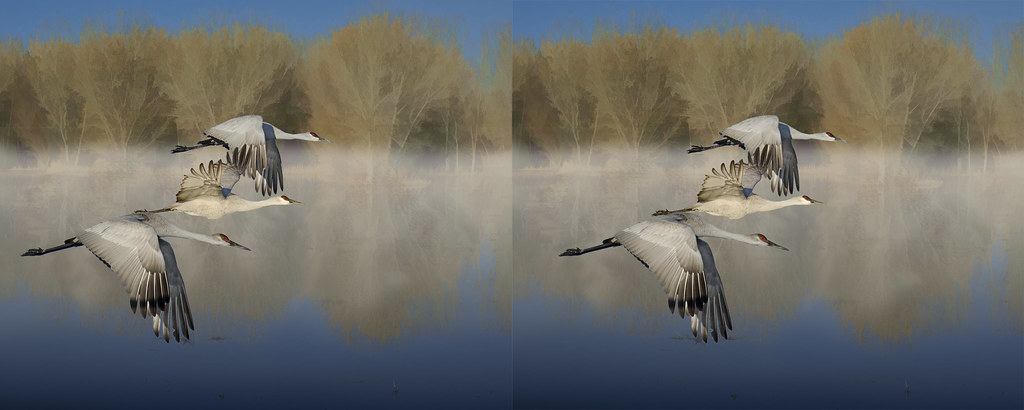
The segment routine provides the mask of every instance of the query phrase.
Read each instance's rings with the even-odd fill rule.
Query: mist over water
[[[885,159],[832,146],[801,157],[800,192],[826,204],[791,207],[734,220],[709,216],[708,222],[735,233],[761,233],[792,251],[788,252],[710,238],[734,322],[729,340],[707,345],[691,342],[690,322],[668,312],[664,291],[653,275],[621,247],[577,257],[556,257],[565,248],[593,246],[660,209],[679,209],[693,204],[706,172],[732,157],[726,151],[687,156],[679,162],[615,171],[522,172],[517,177],[515,197],[515,406],[594,407],[826,407],[1019,407],[1024,399],[1024,303],[1024,262],[1014,249],[1024,249],[1024,230],[1013,221],[1022,197],[1016,188],[1023,173],[1018,156],[1000,157],[991,173],[967,173],[928,158]],[[778,201],[763,180],[754,192]],[[912,393],[904,396],[904,383],[910,384]]]
[[[184,376],[173,383],[183,387],[154,393],[197,399],[199,403],[254,404],[268,398],[287,399],[287,403],[387,407],[429,404],[468,407],[506,405],[511,399],[511,255],[510,229],[511,172],[459,176],[404,168],[378,174],[371,183],[353,158],[324,154],[302,157],[285,153],[285,194],[305,204],[266,208],[210,220],[174,213],[163,213],[167,220],[195,233],[224,233],[253,252],[171,238],[196,322],[191,345],[168,345],[151,334],[151,322],[131,313],[128,298],[115,274],[81,247],[33,258],[17,256],[30,247],[53,247],[96,223],[141,209],[157,209],[171,204],[184,172],[215,155],[197,151],[193,154],[169,156],[168,163],[151,167],[148,153],[125,167],[101,164],[76,169],[3,171],[3,184],[18,196],[3,202],[4,228],[0,303],[8,330],[0,341],[6,351],[24,351],[24,361],[8,366],[3,382],[9,386],[48,377],[65,354],[102,373],[141,374],[154,367],[169,368],[158,377]],[[78,398],[118,397],[112,391],[147,385],[146,380],[109,376],[112,384]],[[44,399],[46,391],[30,390],[5,392],[6,402],[60,405],[58,398]],[[249,179],[237,183],[234,193],[258,201]],[[254,378],[283,379],[296,383],[260,387],[245,381]],[[61,354],[32,347],[38,345],[60,345]],[[70,380],[47,383],[46,389],[64,387]],[[399,395],[392,395],[392,382],[398,384]],[[119,354],[106,358],[108,349]]]
[[[0,335],[0,348],[17,353],[0,373],[5,403],[70,406],[77,400],[187,399],[200,404],[248,405],[273,401],[310,406],[407,407],[775,407],[1020,407],[1024,402],[1024,258],[1024,228],[1016,222],[1021,157],[1004,155],[991,160],[986,174],[931,158],[884,159],[840,146],[801,145],[801,193],[826,204],[788,208],[735,220],[709,216],[707,221],[735,233],[762,233],[791,252],[710,238],[734,320],[729,340],[706,344],[693,342],[688,322],[668,312],[663,291],[653,275],[623,249],[614,248],[579,257],[557,257],[566,248],[591,246],[661,209],[693,205],[705,172],[734,157],[725,150],[697,155],[644,152],[645,164],[629,165],[633,153],[608,153],[604,168],[511,169],[501,158],[484,160],[475,174],[412,166],[416,159],[398,159],[369,176],[365,158],[291,144],[283,146],[286,194],[304,205],[271,207],[212,220],[166,213],[167,220],[198,233],[224,233],[253,252],[171,238],[197,324],[191,344],[166,344],[152,335],[150,322],[130,313],[125,291],[113,273],[81,247],[33,258],[18,256],[27,248],[55,246],[88,226],[140,209],[156,209],[172,203],[183,173],[215,155],[198,150],[173,156],[151,151],[103,155],[83,168],[7,169],[0,176],[11,195],[3,202],[0,309],[7,331]],[[257,201],[250,179],[235,186],[236,194]],[[778,200],[763,180],[754,192]]]

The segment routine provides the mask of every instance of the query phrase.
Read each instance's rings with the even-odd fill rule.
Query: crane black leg
[[[655,211],[657,212],[652,213],[652,216],[656,216],[676,214],[688,212],[692,212],[694,210],[693,207],[688,207],[690,208],[686,208],[677,210],[673,210],[671,211],[666,209]]]
[[[65,241],[65,243],[48,249],[36,248],[30,249],[25,252],[20,256],[37,256],[73,247],[82,246],[83,244],[76,238],[71,238]]]
[[[207,136],[207,138],[198,142],[196,146],[187,146],[177,145],[172,149],[172,153],[178,153],[209,146],[221,145],[228,149],[229,147],[227,143],[217,138],[211,136]]]
[[[717,145],[722,146],[735,145],[740,147],[742,149],[746,150],[745,144],[738,140],[727,135],[723,135],[723,139],[715,142]]]
[[[157,213],[173,211],[173,209],[168,207],[169,208],[164,208],[156,210],[152,210],[152,211],[144,209],[140,210],[135,210],[134,213]]]
[[[188,151],[194,149],[200,148],[203,146],[187,146],[177,145],[172,149],[171,153],[178,153]]]
[[[714,145],[710,146],[706,146],[692,145],[687,151],[688,153],[692,153],[705,151],[713,149],[718,148],[729,146],[737,146],[744,150],[746,149],[745,144],[738,140],[723,134],[723,138],[714,142]]]
[[[585,249],[575,248],[568,249],[564,252],[558,256],[575,256],[611,247],[622,246],[619,242],[615,241],[614,237],[606,239],[599,245]]]

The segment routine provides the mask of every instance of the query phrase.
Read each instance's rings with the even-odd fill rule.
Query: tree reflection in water
[[[309,299],[319,306],[343,340],[351,341],[354,333],[380,343],[426,328],[443,329],[460,314],[460,291],[481,295],[472,311],[488,316],[486,321],[495,331],[510,332],[512,295],[511,278],[511,177],[508,171],[491,171],[473,175],[451,175],[402,169],[376,177],[372,183],[345,168],[345,159],[321,155],[317,165],[290,167],[286,194],[305,203],[284,210],[232,215],[211,221],[179,214],[166,214],[169,220],[189,230],[223,232],[254,249],[248,257],[216,252],[178,240],[174,244],[196,318],[198,337],[258,337],[267,324],[281,317],[285,308],[296,299]],[[172,198],[183,172],[193,165],[188,157],[178,163],[150,169],[144,161],[132,164],[128,172],[97,167],[71,172],[42,173],[12,171],[3,175],[5,188],[24,193],[24,200],[5,202],[0,226],[10,233],[3,238],[5,249],[24,249],[68,236],[99,221],[141,208],[152,208]],[[0,297],[9,298],[24,290],[61,304],[72,302],[82,307],[83,322],[94,323],[113,320],[123,325],[133,322],[122,290],[107,268],[76,251],[30,261],[6,251],[0,259],[8,268],[0,278]],[[459,289],[461,277],[482,269],[482,280],[468,281],[475,289]],[[257,198],[246,183],[235,188],[246,198]]]
[[[997,255],[996,242],[1008,249],[1022,248],[1021,228],[1009,225],[1022,198],[1012,177],[1023,172],[1012,158],[1003,158],[1001,170],[988,174],[964,174],[956,170],[891,163],[878,164],[879,159],[818,153],[823,159],[802,166],[802,192],[827,203],[820,207],[785,209],[733,221],[712,216],[709,221],[733,232],[762,232],[793,251],[784,253],[733,245],[722,241],[711,242],[727,292],[737,335],[772,337],[771,323],[789,319],[801,304],[817,297],[833,305],[839,319],[855,340],[863,341],[866,335],[895,343],[966,321],[963,307],[981,294],[1012,330],[1021,332],[1024,265],[1019,256],[1012,256],[1004,273],[994,274],[992,286],[1006,292],[970,292],[973,277]],[[556,258],[559,250],[604,238],[659,209],[692,205],[701,180],[717,158],[693,160],[684,167],[650,167],[643,170],[551,174],[524,172],[517,176],[515,199],[514,265],[517,296],[526,297],[537,292],[563,302],[549,312],[552,316],[576,317],[579,311],[563,307],[580,302],[596,311],[595,320],[609,324],[629,320],[630,329],[648,332],[668,314],[657,280],[622,251],[569,260]],[[680,320],[680,330],[689,327]]]

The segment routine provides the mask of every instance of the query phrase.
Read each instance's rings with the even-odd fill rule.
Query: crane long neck
[[[790,126],[789,127],[792,139],[803,140],[810,140],[814,139],[821,140],[832,140],[825,132],[810,134],[805,133],[798,130]]]
[[[289,140],[294,139],[299,139],[300,134],[293,134],[285,132],[275,127],[274,129],[276,138],[279,139]]]
[[[283,140],[309,140],[314,141],[319,140],[308,133],[309,132],[303,133],[294,134],[283,131],[273,126],[268,124],[269,128],[271,128],[276,139]]]
[[[756,195],[752,195],[749,200],[755,207],[757,211],[769,211],[796,205],[800,205],[803,204],[801,197],[795,197],[780,201],[769,200]]]
[[[170,237],[174,237],[190,239],[214,245],[225,245],[225,242],[215,239],[210,235],[200,234],[186,230],[171,224],[166,224],[157,232],[159,236]]]
[[[747,235],[730,232],[709,224],[704,224],[698,228],[699,227],[694,227],[694,232],[697,237],[714,237],[733,240],[754,245],[762,245],[762,243],[752,238]]]
[[[234,195],[231,195],[228,200],[233,202],[233,212],[240,212],[252,210],[275,205],[285,205],[286,203],[281,201],[279,197],[273,197],[257,201],[250,201]]]

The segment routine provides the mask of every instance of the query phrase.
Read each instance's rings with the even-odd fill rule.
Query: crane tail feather
[[[721,292],[719,296],[720,296],[726,326],[730,331],[732,328],[731,318],[729,310],[726,297],[724,292]]]
[[[722,303],[721,299],[716,297],[715,302],[716,310],[717,314],[716,316],[718,320],[718,326],[721,331],[724,338],[728,340],[728,334],[725,326],[722,308]]]

